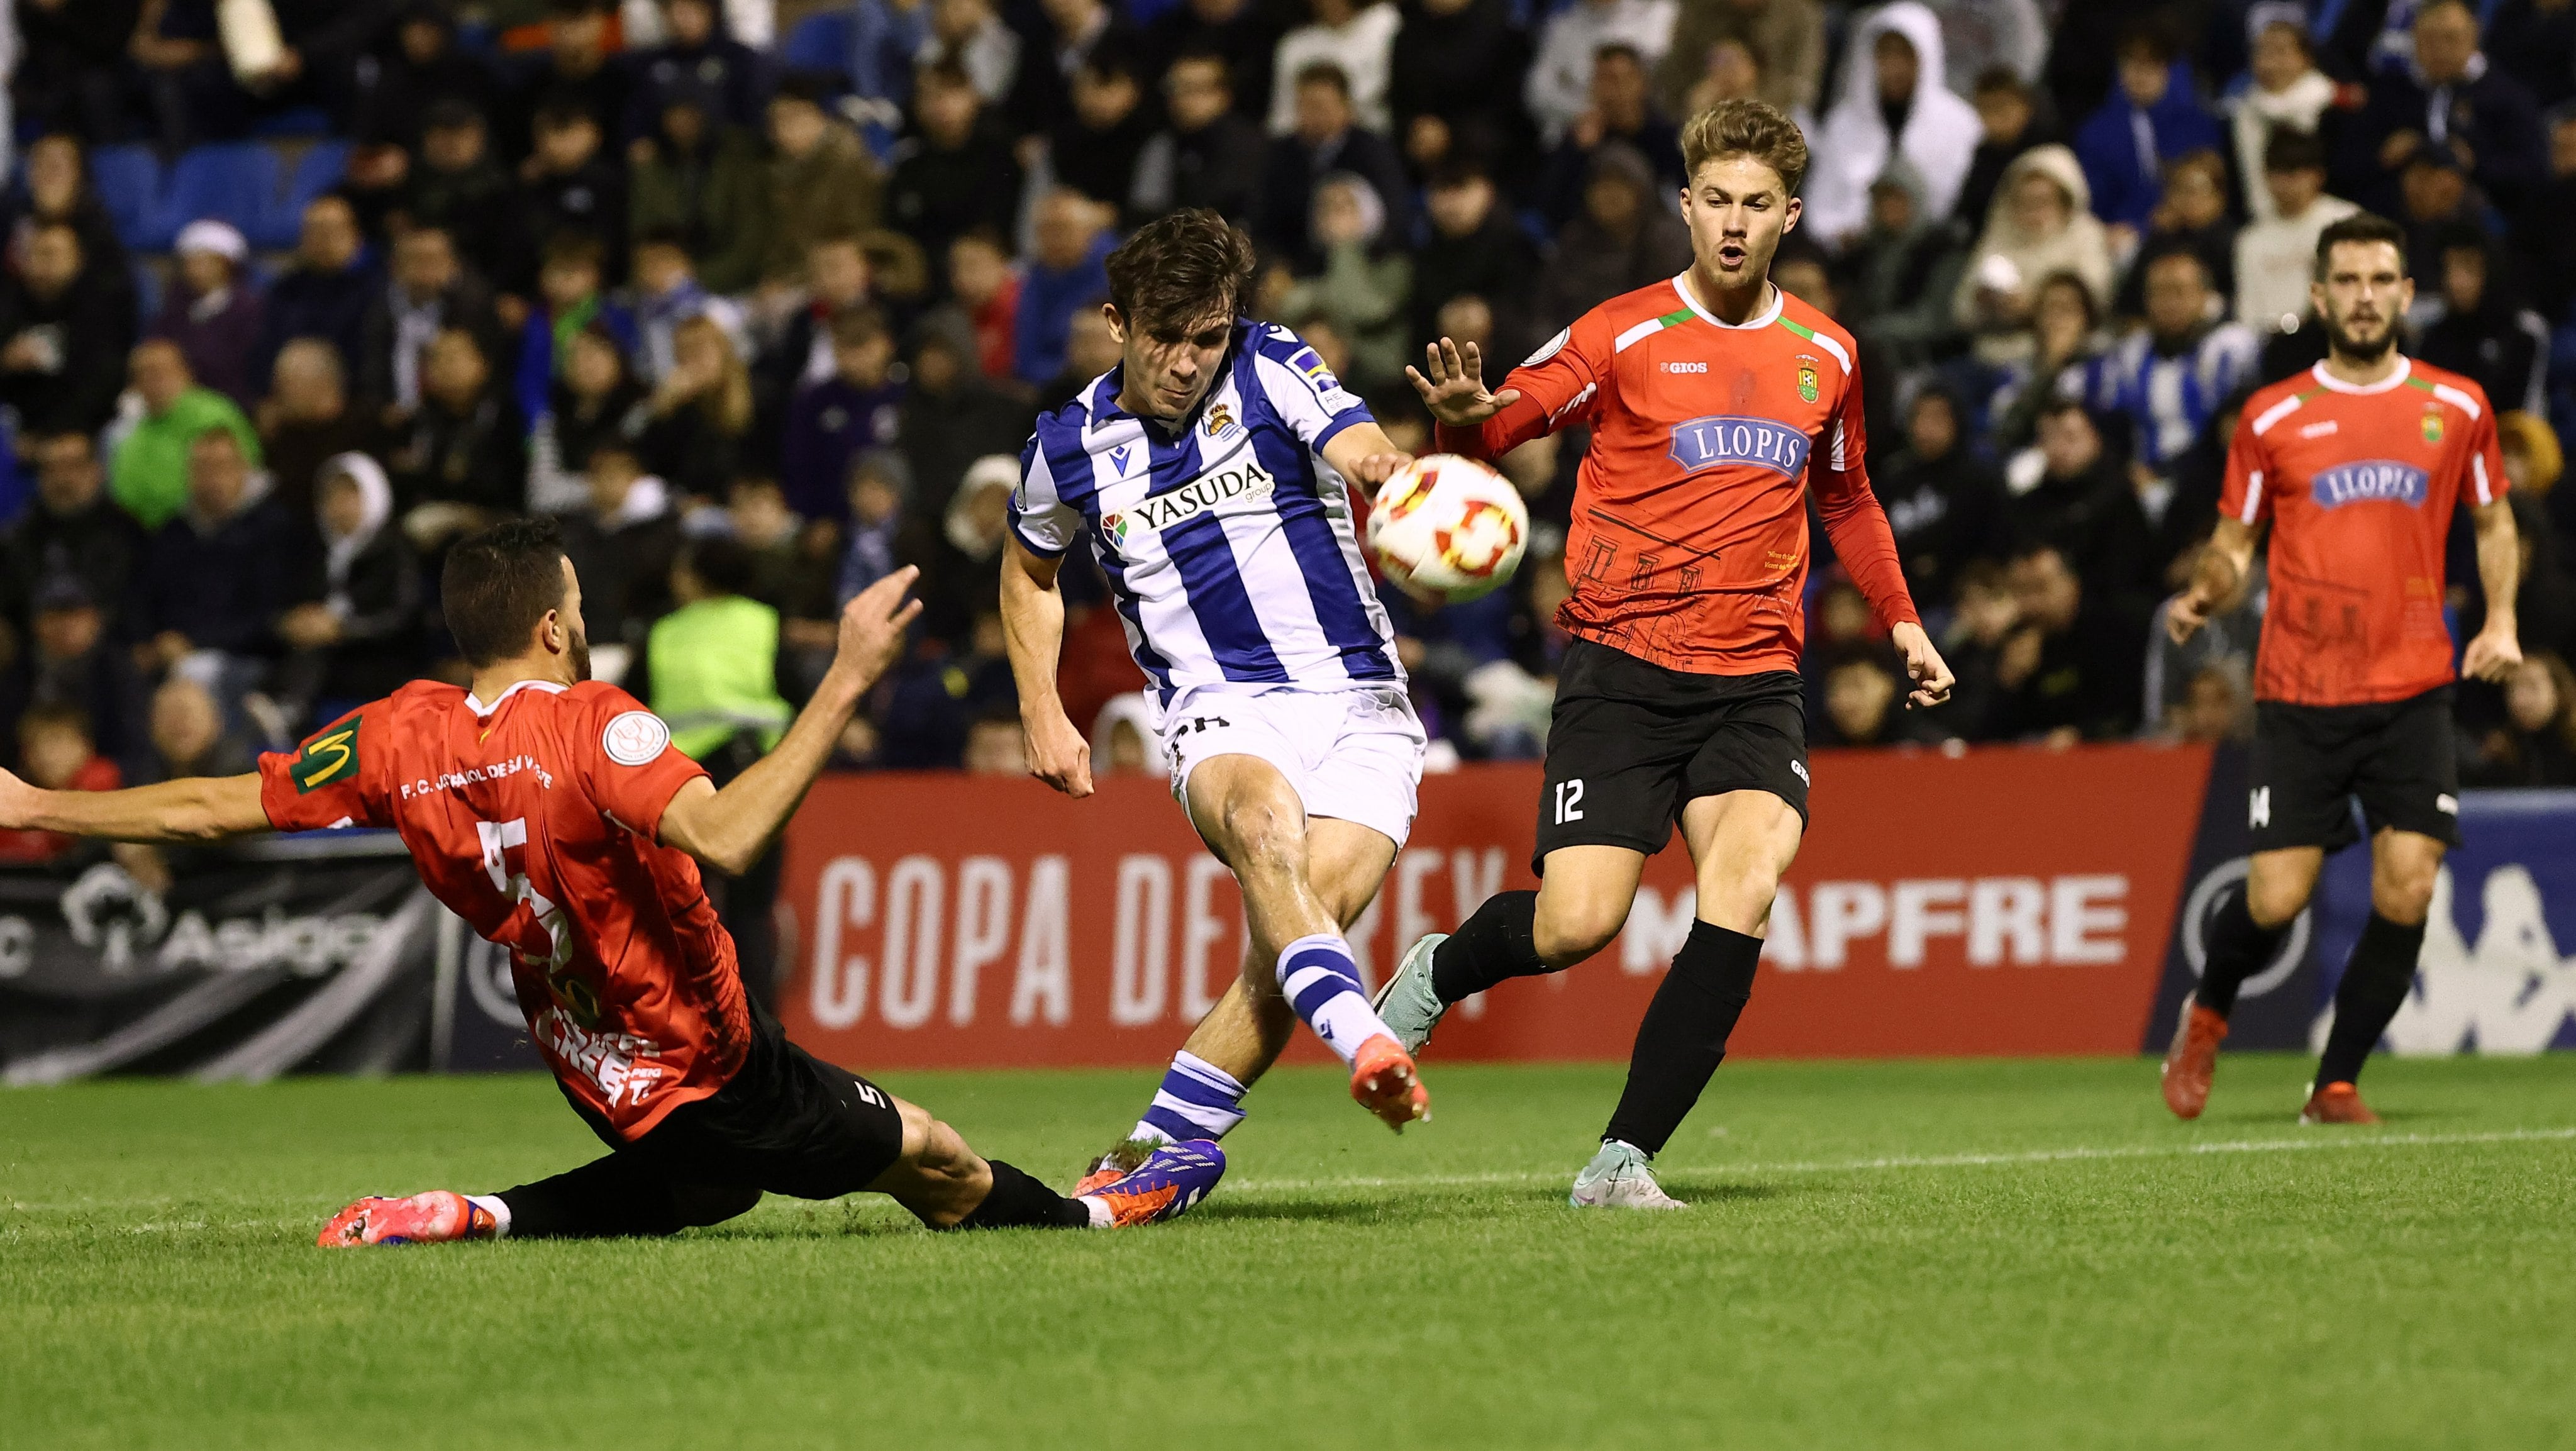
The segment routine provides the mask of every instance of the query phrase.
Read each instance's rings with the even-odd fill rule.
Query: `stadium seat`
[[[851,82],[851,58],[854,31],[853,18],[847,9],[830,9],[808,15],[793,25],[780,49],[780,62],[789,71],[828,73],[845,89]]]
[[[189,221],[216,217],[234,226],[255,239],[266,215],[274,208],[280,188],[281,168],[275,151],[258,141],[201,145],[182,154],[172,169],[165,201],[162,245]]]
[[[288,172],[284,192],[273,201],[259,231],[249,234],[255,248],[282,249],[293,247],[298,239],[302,212],[311,201],[331,189],[344,178],[353,147],[345,140],[326,140],[317,142],[303,152]]]
[[[121,240],[132,250],[157,250],[169,240],[167,230],[161,231],[163,175],[159,160],[150,147],[143,145],[119,145],[94,148],[87,158],[93,182]]]

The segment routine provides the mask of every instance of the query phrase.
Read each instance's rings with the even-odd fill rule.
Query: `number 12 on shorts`
[[[1581,807],[1586,783],[1580,778],[1557,783],[1554,790],[1554,824],[1562,825],[1585,818]]]

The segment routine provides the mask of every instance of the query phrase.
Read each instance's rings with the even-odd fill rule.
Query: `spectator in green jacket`
[[[670,588],[677,607],[652,625],[646,649],[647,691],[652,708],[670,727],[674,746],[706,766],[717,783],[731,782],[775,746],[792,713],[775,686],[780,619],[777,610],[748,596],[756,566],[750,549],[720,533],[695,539],[682,549],[670,568]],[[749,870],[730,880],[711,879],[707,886],[720,918],[732,933],[746,989],[765,1004],[774,997],[776,937],[770,920],[779,883],[780,849],[774,841]]]
[[[156,529],[183,510],[188,500],[188,459],[191,440],[208,428],[221,427],[238,439],[245,457],[255,468],[262,462],[256,431],[237,405],[220,393],[197,384],[176,342],[154,338],[134,347],[129,358],[129,382],[142,401],[145,412],[115,448],[112,459],[110,496],[148,529]]]

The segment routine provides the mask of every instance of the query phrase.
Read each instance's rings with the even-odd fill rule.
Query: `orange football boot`
[[[1428,1090],[1420,1083],[1414,1060],[1393,1036],[1381,1033],[1362,1044],[1354,1060],[1351,1087],[1352,1097],[1399,1134],[1409,1122],[1429,1120]]]
[[[2299,1121],[2302,1125],[2379,1125],[2382,1121],[2360,1098],[2356,1085],[2350,1082],[2332,1082],[2315,1088],[2302,1110]]]
[[[2202,1113],[2210,1092],[2218,1048],[2228,1034],[2227,1018],[2189,998],[2160,1071],[2163,1099],[2172,1113],[2185,1120],[2195,1119]]]
[[[453,1191],[431,1191],[404,1198],[368,1197],[356,1201],[334,1215],[316,1239],[319,1247],[332,1248],[442,1242],[496,1238],[499,1224],[491,1212]]]

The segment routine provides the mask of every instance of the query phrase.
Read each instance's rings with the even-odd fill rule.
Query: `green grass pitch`
[[[1344,1100],[1335,1074],[1284,1071],[1258,1089],[1220,1195],[1182,1223],[1142,1232],[931,1236],[882,1201],[767,1202],[746,1219],[667,1242],[470,1245],[327,1254],[311,1244],[326,1214],[359,1192],[508,1186],[596,1151],[549,1084],[535,1078],[294,1081],[248,1089],[128,1082],[0,1094],[0,1447],[985,1447],[2144,1446],[2521,1447],[2576,1444],[2576,1059],[2378,1062],[2364,1086],[2390,1120],[2380,1131],[2296,1128],[2304,1058],[2232,1056],[2203,1122],[2167,1118],[2148,1061],[1730,1064],[1662,1161],[1688,1215],[1578,1215],[1562,1198],[1621,1082],[1616,1068],[1429,1067],[1437,1119],[1397,1140]],[[1150,1073],[888,1075],[983,1148],[1059,1182],[1137,1111]]]

